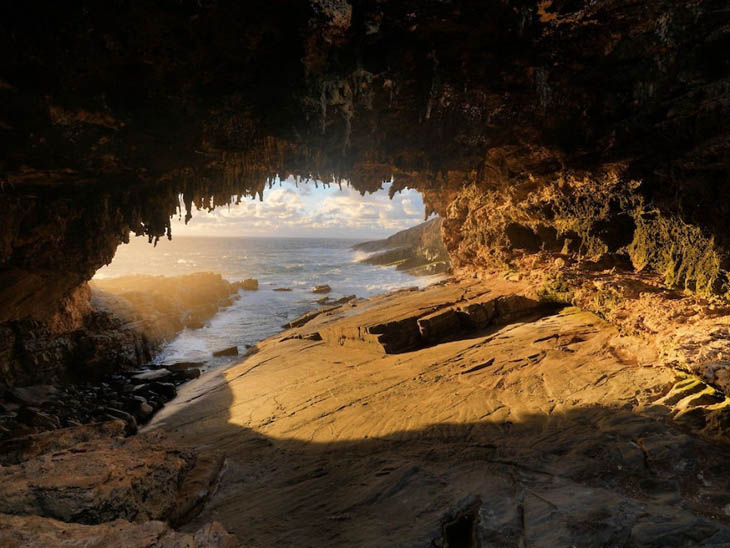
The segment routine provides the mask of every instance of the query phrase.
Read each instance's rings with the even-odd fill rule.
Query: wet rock
[[[234,356],[238,355],[238,349],[237,345],[232,347],[226,348],[212,353],[213,357],[217,357]]]
[[[331,292],[332,288],[327,284],[321,284],[323,285],[318,285],[313,288],[312,289],[312,293],[318,294],[322,294]]]
[[[138,418],[143,422],[148,420],[153,414],[155,410],[150,404],[145,401],[140,403],[137,408],[138,410]]]
[[[357,299],[356,295],[348,295],[350,296],[345,296],[341,298],[331,301],[330,305],[337,306],[342,305]]]
[[[289,329],[303,326],[320,315],[335,309],[337,307],[329,307],[313,311],[308,312],[283,325],[282,327]]]
[[[137,433],[137,422],[134,416],[127,412],[113,407],[107,407],[105,410],[107,414],[116,419],[124,420],[125,426],[125,431],[127,435],[133,435]]]
[[[0,544],[9,547],[40,548],[60,548],[70,546],[81,548],[93,548],[103,546],[123,546],[127,548],[147,548],[153,546],[161,548],[236,548],[240,546],[235,537],[227,533],[223,526],[217,522],[208,523],[193,533],[184,533],[175,531],[162,521],[151,521],[136,523],[120,519],[97,525],[86,525],[74,523],[66,523],[54,519],[35,516],[21,516],[0,514]]]
[[[280,288],[274,288],[273,291],[278,292],[291,292],[292,290],[291,288],[287,288],[284,287]]]
[[[233,282],[233,286],[248,291],[258,290],[259,286],[258,280],[253,278],[245,279],[240,282]]]
[[[175,376],[176,380],[185,381],[195,379],[199,377],[201,373],[199,368],[187,368],[177,372]]]
[[[172,372],[164,367],[160,369],[145,371],[134,375],[130,378],[135,382],[147,382],[156,380],[160,380],[172,377]]]
[[[150,390],[168,399],[173,399],[177,395],[177,391],[173,383],[165,382],[154,382],[150,384]]]
[[[206,365],[206,362],[177,362],[172,364],[168,364],[163,367],[171,371],[176,372],[184,371],[190,369],[198,369]]]

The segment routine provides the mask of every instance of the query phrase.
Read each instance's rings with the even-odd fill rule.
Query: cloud
[[[264,193],[264,200],[244,199],[240,204],[218,208],[212,212],[195,211],[192,219],[187,226],[177,222],[173,226],[173,233],[178,235],[235,236],[282,236],[378,238],[423,222],[424,208],[420,194],[411,190],[396,194],[392,200],[388,197],[388,184],[380,191],[362,196],[350,186],[343,186],[341,190],[335,185],[327,187],[310,183],[301,183],[297,186],[292,180],[286,180]]]

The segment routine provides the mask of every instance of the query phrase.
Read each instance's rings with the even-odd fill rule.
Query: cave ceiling
[[[655,269],[669,268],[655,248],[675,236],[711,246],[691,264],[712,271],[701,276],[690,269],[681,251],[673,281],[717,292],[727,291],[725,276],[730,201],[725,200],[730,156],[730,12],[725,1],[478,1],[456,0],[394,1],[326,0],[178,1],[116,2],[5,2],[0,9],[0,203],[5,213],[0,221],[1,320],[18,318],[43,302],[57,301],[112,258],[117,245],[133,233],[167,237],[182,194],[184,216],[243,196],[261,194],[270,180],[291,175],[337,183],[346,181],[362,192],[373,192],[392,177],[394,191],[410,186],[423,192],[428,209],[447,217],[445,239],[458,265],[503,257],[475,249],[491,237],[503,247],[520,247],[504,228],[517,223],[545,242],[566,231],[582,238],[582,250],[630,250]],[[501,213],[481,214],[474,205]]]

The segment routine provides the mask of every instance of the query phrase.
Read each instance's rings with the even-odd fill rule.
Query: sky
[[[263,202],[256,198],[243,199],[240,205],[218,207],[212,212],[193,210],[193,217],[186,225],[176,217],[172,221],[173,236],[327,237],[354,238],[381,238],[423,222],[424,218],[424,207],[420,194],[416,191],[408,189],[395,195],[392,201],[388,196],[389,183],[384,184],[382,190],[365,196],[343,183],[342,190],[335,184],[325,188],[320,182],[316,188],[314,182],[295,184],[294,179],[287,179],[266,190]]]

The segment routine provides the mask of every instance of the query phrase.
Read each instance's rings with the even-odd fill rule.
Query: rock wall
[[[0,145],[0,323],[28,319],[51,322],[75,289],[112,258],[116,246],[134,232],[156,238],[170,235],[169,218],[263,192],[273,177],[291,175],[337,183],[346,180],[365,193],[394,178],[393,193],[408,186],[422,191],[428,209],[444,217],[444,238],[455,265],[477,269],[495,265],[520,268],[522,258],[547,251],[580,264],[585,259],[659,274],[666,285],[723,298],[728,292],[728,201],[724,200],[730,156],[728,117],[730,14],[721,0],[631,2],[624,0],[598,2],[557,0],[483,2],[472,0],[412,2],[312,1],[184,2],[153,4],[79,2],[70,7],[7,3],[0,12]]]
[[[237,296],[240,285],[223,279],[220,274],[204,272],[176,277],[150,276],[129,276],[84,283],[66,299],[62,299],[60,311],[44,321],[31,318],[10,321],[0,325],[0,394],[3,385],[20,385],[61,381],[90,381],[117,372],[139,368],[149,363],[163,344],[185,328],[198,329],[221,308],[230,305]]]

